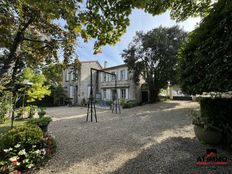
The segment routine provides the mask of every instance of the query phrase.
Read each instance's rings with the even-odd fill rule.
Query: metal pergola
[[[114,87],[115,91],[115,95],[113,103],[112,114],[115,111],[116,114],[121,112],[118,99],[117,92],[117,77],[115,73],[111,73],[106,71],[93,68],[91,68],[90,71],[90,94],[88,102],[88,106],[87,113],[86,121],[88,121],[89,114],[90,116],[90,120],[92,123],[93,119],[93,114],[95,118],[96,123],[97,122],[96,105],[95,107],[96,99],[96,90],[94,95],[93,93],[93,73],[94,71],[98,74],[96,74],[96,78],[95,85],[97,90],[98,86],[98,82],[99,72],[100,72],[111,75],[114,77],[115,85]]]

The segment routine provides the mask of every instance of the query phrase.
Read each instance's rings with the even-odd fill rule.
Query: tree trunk
[[[15,67],[15,65],[17,58],[16,53],[18,49],[20,44],[21,44],[23,40],[24,34],[25,31],[32,22],[32,17],[30,20],[21,27],[20,26],[17,32],[11,47],[9,55],[8,54],[6,61],[5,59],[4,65],[0,70],[0,80],[1,84],[6,84],[4,83],[7,79],[7,74],[10,73],[10,69]],[[11,77],[12,79],[12,76]],[[11,82],[11,79],[10,80]]]
[[[149,87],[149,91],[150,95],[149,94],[150,102],[150,103],[154,103],[158,101],[159,101],[159,96],[158,98],[159,90],[160,89],[155,89],[154,86],[150,86],[152,87]]]

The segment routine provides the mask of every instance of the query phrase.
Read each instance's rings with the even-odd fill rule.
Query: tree
[[[21,86],[23,87],[19,88],[19,91],[23,91],[26,94],[27,98],[27,102],[32,102],[36,100],[40,100],[46,96],[46,95],[50,95],[49,85],[44,85],[46,81],[46,79],[44,75],[40,73],[36,72],[29,68],[25,68],[23,71],[23,72],[19,79],[19,85],[23,85]]]
[[[122,56],[125,62],[128,66],[129,70],[134,72],[134,78],[135,82],[139,82],[140,76],[144,79],[148,86],[149,91],[150,95],[150,102],[154,102],[158,100],[158,96],[160,89],[165,87],[169,80],[173,84],[175,84],[176,80],[177,53],[178,48],[181,42],[185,37],[186,33],[177,26],[169,28],[160,27],[152,30],[145,34],[140,32],[137,33],[135,38],[129,46],[128,49],[123,51]]]
[[[231,35],[232,31],[231,23],[232,7],[232,1],[228,0],[219,0],[210,13],[201,23],[199,27],[189,34],[187,41],[183,43],[179,51],[179,81],[183,91],[189,94],[201,94],[204,92],[225,92],[232,91],[232,39]]]
[[[44,75],[47,80],[46,84],[47,82],[50,85],[57,86],[62,84],[62,79],[63,77],[62,72],[64,68],[64,64],[60,63],[56,63],[54,64],[50,64],[43,68],[42,71]]]
[[[0,74],[1,84],[11,82],[11,85],[15,83],[17,74],[22,68],[19,64],[26,66],[26,67],[41,64],[45,61],[49,63],[57,60],[58,50],[62,48],[64,53],[64,62],[67,64],[74,50],[76,39],[81,36],[86,42],[91,38],[95,38],[95,53],[99,52],[102,45],[111,44],[115,44],[125,31],[129,23],[129,15],[133,8],[141,8],[150,13],[156,15],[164,12],[170,10],[173,17],[179,20],[185,19],[189,16],[200,15],[206,15],[211,6],[211,0],[196,1],[168,0],[164,1],[156,0],[124,0],[120,1],[106,0],[87,0],[85,5],[81,0],[70,0],[62,1],[48,0],[44,1],[26,0],[2,0],[0,3],[0,12],[4,15],[0,15],[0,30],[1,36],[0,47],[9,50],[4,61],[4,66],[0,70]],[[59,25],[57,20],[63,21],[64,26]]]
[[[37,100],[42,100],[46,95],[50,95],[49,85],[44,85],[46,79],[43,74],[34,71],[30,68],[25,68],[15,83],[15,84],[13,87],[9,88],[5,88],[5,90],[10,91],[12,95],[12,109],[11,124],[11,128],[13,128],[13,124],[15,117],[15,110],[19,101],[23,98],[23,104],[26,96],[27,99],[27,102],[33,102]]]

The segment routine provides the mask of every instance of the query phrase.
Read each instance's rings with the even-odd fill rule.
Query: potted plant
[[[216,126],[215,125],[210,119],[206,117],[202,117],[200,113],[198,112],[194,112],[193,114],[192,123],[194,126],[194,131],[196,136],[199,140],[208,144],[212,144],[213,145],[221,143],[223,137],[222,130]]]
[[[51,121],[52,121],[51,117],[45,116],[38,118],[34,118],[28,121],[29,124],[35,124],[39,126],[41,128],[44,133],[46,133],[48,130],[48,126]]]
[[[40,112],[39,110],[38,114],[40,118],[45,116],[46,114],[45,108],[40,108]]]

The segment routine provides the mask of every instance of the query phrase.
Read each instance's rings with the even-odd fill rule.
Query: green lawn
[[[0,134],[3,133],[8,132],[6,131],[10,130],[11,126],[11,120],[10,119],[6,120],[3,124],[0,124]],[[14,123],[14,127],[22,125],[27,121],[25,120],[15,120]]]

